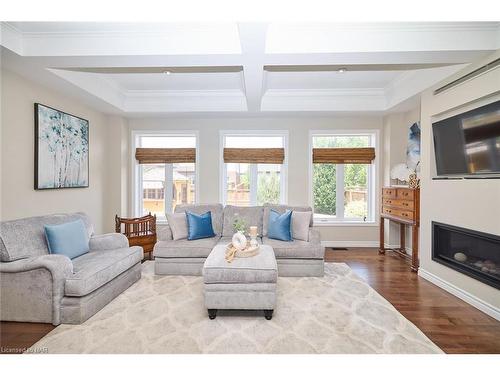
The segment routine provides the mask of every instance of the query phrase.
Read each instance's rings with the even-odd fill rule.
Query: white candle
[[[257,226],[250,226],[249,229],[249,235],[252,236],[257,236]]]

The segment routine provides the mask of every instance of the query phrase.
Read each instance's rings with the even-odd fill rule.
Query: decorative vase
[[[256,239],[258,234],[257,231],[257,227],[255,226],[250,226],[249,231],[250,239],[250,246],[253,248],[258,247],[258,243]]]
[[[236,232],[232,237],[232,246],[238,250],[244,250],[246,247],[247,243],[247,239],[245,235],[242,232],[238,231],[240,232]]]
[[[417,176],[417,174],[416,172],[412,172],[409,176],[408,186],[411,188],[416,189],[420,187],[420,180]]]

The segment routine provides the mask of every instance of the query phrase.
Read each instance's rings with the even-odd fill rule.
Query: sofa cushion
[[[219,240],[219,237],[214,237],[210,238],[206,238],[197,240],[193,240],[163,241],[157,242],[154,248],[153,254],[155,257],[168,258],[194,258],[207,257]]]
[[[258,234],[261,235],[263,227],[263,207],[261,206],[242,207],[238,206],[227,205],[224,209],[223,220],[223,229],[222,236],[232,236],[235,232],[233,228],[233,224],[236,219],[244,220],[247,226],[247,231],[250,226],[257,226]]]
[[[36,256],[45,255],[49,253],[44,230],[44,225],[55,225],[73,221],[80,219],[84,222],[89,239],[93,233],[93,228],[89,217],[83,213],[75,213],[73,214],[57,214],[26,218],[2,222],[0,224],[0,261],[5,262]]]
[[[171,231],[173,240],[177,240],[186,239],[188,236],[188,230],[187,219],[185,213],[167,213],[166,215],[169,227]]]
[[[277,259],[282,258],[316,259],[324,259],[324,248],[318,243],[314,243],[303,241],[298,240],[288,241],[283,241],[271,239],[267,237],[263,237],[263,244],[267,245],[272,246],[274,252]]]
[[[278,274],[277,271],[277,265],[275,257],[272,251],[269,247],[262,247],[258,255],[246,258],[236,258],[232,263],[228,263],[225,259],[225,253],[226,249],[224,245],[217,245],[207,258],[203,267],[203,278],[205,284],[240,284],[263,283],[276,283]]]
[[[79,220],[56,225],[45,225],[44,228],[50,254],[57,254],[64,255],[72,259],[89,252],[89,240],[84,223],[80,218]]]
[[[193,212],[197,214],[203,214],[209,211],[211,212],[212,223],[214,232],[217,236],[221,236],[222,232],[223,208],[222,204],[183,204],[175,206],[175,213],[183,213],[187,211]]]
[[[214,237],[216,236],[213,229],[211,211],[207,211],[206,213],[199,215],[190,211],[186,211],[185,213],[188,225],[188,240],[195,240]]]
[[[270,210],[272,209],[276,211],[281,214],[286,212],[287,210],[304,212],[305,211],[311,211],[312,213],[312,208],[308,206],[295,206],[271,204],[265,203],[263,209],[264,207],[263,220],[263,228],[262,235],[267,237],[267,229],[268,227]],[[313,225],[313,217],[311,214],[310,224],[311,228]]]
[[[312,215],[312,211],[306,211],[302,212],[298,211],[293,211],[292,214],[291,224],[292,230],[292,237],[297,240],[308,241],[309,239],[309,230],[310,220]]]
[[[274,210],[270,210],[269,222],[267,230],[268,236],[273,239],[284,241],[292,241],[291,227],[291,223],[292,211],[287,211],[282,214],[280,214]]]
[[[104,285],[142,260],[143,256],[143,251],[141,247],[135,246],[131,247],[109,250],[93,251],[73,259],[73,275],[67,278],[65,284],[65,296],[75,296],[79,297],[84,296],[94,291]]]

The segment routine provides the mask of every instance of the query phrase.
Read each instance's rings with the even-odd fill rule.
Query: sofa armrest
[[[309,242],[316,244],[321,244],[320,232],[317,229],[311,228],[309,230]]]
[[[73,273],[73,264],[69,257],[58,254],[48,254],[39,256],[22,259],[10,262],[0,262],[0,272],[10,273],[30,271],[40,268],[46,268],[52,275],[54,280],[59,279],[65,279]]]
[[[167,224],[160,224],[162,225],[157,225],[157,240],[160,241],[172,241],[173,237],[172,232],[169,225]]]
[[[43,287],[52,289],[52,323],[57,326],[60,322],[60,307],[61,301],[64,295],[65,282],[68,277],[73,274],[73,263],[69,258],[63,255],[55,254],[49,254],[40,256],[27,258],[9,262],[0,262],[0,273],[6,274],[11,273],[20,273],[40,269],[45,269],[49,271],[52,277],[52,285],[45,285]],[[23,288],[23,285],[19,285],[19,288]]]
[[[109,233],[107,234],[99,235],[95,235],[90,238],[89,245],[89,251],[95,251],[110,250],[129,247],[129,242],[126,236],[120,233]]]

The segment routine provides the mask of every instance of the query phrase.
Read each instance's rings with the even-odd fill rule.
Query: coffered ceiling
[[[152,114],[228,113],[236,114],[318,112],[385,112],[414,97],[423,90],[460,69],[467,64],[500,48],[500,24],[494,22],[476,23],[283,24],[274,23],[202,24],[22,22],[3,22],[1,26],[2,66],[47,85],[76,96],[103,111],[132,116]]]

